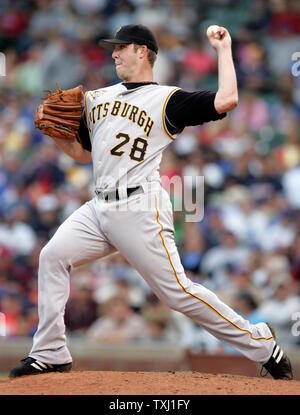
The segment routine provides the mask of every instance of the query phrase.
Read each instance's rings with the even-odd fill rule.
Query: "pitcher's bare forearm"
[[[52,138],[59,148],[72,158],[76,160],[77,162],[82,163],[88,163],[92,161],[91,152],[88,151],[82,148],[81,144],[76,140],[64,139],[60,139],[53,137]]]
[[[220,114],[231,110],[237,106],[238,100],[238,92],[236,74],[233,61],[232,52],[232,41],[229,32],[223,27],[219,27],[218,33],[221,35],[217,38],[212,34],[208,36],[209,43],[216,51],[218,55],[218,89],[214,102],[216,111]]]
[[[215,102],[216,111],[220,113],[229,111],[235,108],[238,102],[238,92],[236,75],[233,61],[231,48],[226,47],[224,48],[220,48],[218,52],[218,59],[219,87],[216,95]]]

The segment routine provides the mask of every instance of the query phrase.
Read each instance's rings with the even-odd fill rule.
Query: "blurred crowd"
[[[202,89],[218,90],[217,55],[209,45],[205,34],[207,26],[214,24],[225,26],[232,36],[234,60],[239,84],[239,106],[223,120],[185,129],[180,138],[169,146],[161,165],[162,178],[204,176],[204,218],[196,222],[186,222],[184,212],[174,211],[175,238],[188,277],[214,291],[222,299],[254,324],[260,321],[269,321],[277,331],[278,339],[284,348],[300,346],[297,321],[300,316],[300,69],[295,52],[300,52],[300,3],[295,0],[208,0],[2,0],[0,4],[0,51],[4,53],[6,61],[6,76],[0,76],[0,309],[6,318],[6,338],[12,341],[33,336],[37,326],[37,276],[39,253],[62,221],[78,207],[93,196],[92,165],[80,165],[61,152],[49,137],[42,135],[33,125],[34,114],[44,90],[55,90],[57,81],[64,90],[82,84],[85,90],[92,90],[118,82],[110,54],[97,46],[98,39],[113,35],[121,25],[135,23],[147,24],[156,34],[160,48],[154,72],[156,81],[162,84],[175,85],[190,91]],[[214,353],[235,353],[182,315],[171,310],[159,301],[137,272],[117,253],[110,258],[75,269],[71,277],[71,290],[65,316],[68,337],[96,343],[107,342],[162,342]],[[173,204],[180,195],[171,190]],[[193,179],[187,186],[195,186]]]

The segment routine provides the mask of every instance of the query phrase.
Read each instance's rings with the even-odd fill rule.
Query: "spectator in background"
[[[84,335],[89,328],[94,322],[97,318],[97,314],[98,304],[94,301],[93,296],[93,292],[92,287],[85,283],[82,283],[78,286],[77,286],[70,300],[66,305],[65,318],[66,329],[72,337],[76,336],[80,337]]]
[[[11,209],[7,209],[2,213],[2,217],[3,221],[0,224],[0,244],[5,246],[17,255],[29,255],[34,248],[36,241],[36,236],[30,225],[27,224],[21,221],[17,221],[15,216],[15,212]]]
[[[6,293],[6,284],[8,279],[12,277],[12,271],[13,267],[12,262],[12,257],[13,259],[12,253],[7,247],[1,244],[0,247],[0,297]]]
[[[128,303],[127,299],[122,296],[117,295],[110,298],[103,306],[103,314],[94,322],[86,333],[87,339],[93,343],[127,343],[141,341],[145,336],[145,323],[141,316],[133,312]]]
[[[30,307],[19,316],[17,323],[17,332],[16,337],[18,338],[22,337],[24,338],[33,337],[34,334],[37,329],[38,323],[38,312],[37,307]]]
[[[270,6],[268,1],[260,0],[259,1],[251,2],[250,10],[249,11],[248,20],[245,26],[245,30],[250,31],[249,37],[256,38],[260,36],[264,36],[267,31],[268,31],[271,14]]]
[[[283,0],[272,2],[273,12],[270,21],[270,34],[273,36],[285,38],[295,34],[300,34],[300,14],[295,1]]]
[[[280,76],[290,72],[291,64],[291,57],[294,52],[298,50],[300,31],[300,20],[299,3],[295,1],[283,0],[271,2],[271,7],[272,13],[270,17],[269,36],[266,40],[265,47],[268,51],[270,67],[272,68],[273,74]],[[277,59],[279,55],[281,59]]]
[[[294,321],[292,316],[296,313],[299,313],[300,307],[300,299],[295,289],[295,282],[293,282],[289,274],[278,274],[271,278],[270,282],[274,292],[273,296],[268,300],[261,304],[258,310],[276,330],[277,339],[287,350],[297,343],[297,337],[293,336],[292,327]]]
[[[165,4],[158,0],[150,0],[148,1],[142,2],[135,12],[135,19],[141,24],[146,26],[155,31],[155,30],[166,27],[168,23],[168,10]]]
[[[240,47],[237,51],[237,76],[238,82],[241,87],[247,88],[257,93],[262,92],[262,93],[271,91],[273,79],[271,76],[271,72],[268,66],[266,50],[257,42],[250,42],[245,44],[240,45]]]
[[[205,241],[203,236],[194,222],[186,222],[184,230],[184,237],[181,252],[181,260],[185,270],[194,272],[196,273],[200,271],[200,267],[203,254],[205,250]]]
[[[286,123],[285,129],[285,140],[283,144],[277,147],[273,151],[275,159],[279,162],[282,167],[283,171],[296,167],[300,164],[300,135],[298,127],[298,123],[295,118]]]
[[[171,315],[171,310],[167,309],[163,310],[146,310],[143,315],[146,325],[146,333],[143,342],[149,343],[172,344],[179,344],[179,333],[176,327],[172,324]]]
[[[250,251],[249,247],[240,245],[237,239],[233,233],[227,231],[223,233],[220,245],[209,249],[204,255],[202,261],[201,268],[204,273],[210,274],[213,276],[217,274],[217,272],[223,270],[227,266],[231,264],[234,265],[244,265],[248,260],[250,255]]]
[[[1,11],[0,24],[1,32],[0,51],[9,46],[13,46],[20,50],[22,46],[23,35],[28,25],[29,20],[29,16],[23,8],[18,7],[18,5],[14,5],[9,1],[9,7]]]
[[[250,151],[253,147],[254,143],[252,138],[248,131],[244,126],[240,125],[233,125],[232,127],[225,131],[225,135],[221,134],[216,137],[213,143],[213,147],[217,153],[224,157],[231,159],[237,160],[246,153]]]
[[[60,86],[64,89],[72,88],[82,83],[84,74],[84,68],[74,46],[78,41],[74,34],[53,32],[52,39],[46,47],[43,54],[40,67],[41,75],[41,83],[45,89],[56,90],[58,81]]]
[[[36,8],[34,12],[31,17],[29,27],[28,33],[31,39],[37,40],[46,39],[47,35],[52,31],[58,29],[58,23],[61,23],[63,16],[58,13],[55,9],[55,2],[46,0],[36,0]]]
[[[233,306],[236,312],[240,314],[245,318],[249,320],[251,324],[256,324],[262,321],[267,321],[266,317],[259,311],[258,307],[259,305],[254,296],[249,291],[245,290],[240,290],[236,295],[234,299],[234,304]]]
[[[251,132],[257,133],[263,127],[269,123],[269,109],[267,103],[258,95],[254,91],[250,89],[244,89],[241,94],[240,101],[238,106],[232,114],[232,123],[242,128]]]
[[[291,167],[289,162],[290,156],[292,164],[295,158],[290,155],[285,161],[284,149],[296,145],[297,141],[296,137],[299,136],[297,116],[297,111],[293,101],[293,95],[297,91],[292,74],[287,74],[286,76],[282,76],[278,81],[275,89],[277,93],[273,95],[273,99],[269,102],[270,113],[273,129],[274,127],[274,133],[279,137],[287,136],[288,143],[285,146],[285,140],[280,143],[275,147],[274,152],[280,162],[288,168]],[[298,149],[295,150],[298,154]]]
[[[38,262],[40,252],[45,243],[43,239],[38,238],[33,249],[29,255],[21,256],[15,256],[12,265],[10,274],[10,278],[17,282],[20,285],[19,290],[25,297],[26,301],[29,305],[36,304],[35,299],[31,298],[31,294],[32,286],[37,282],[37,278]]]
[[[215,71],[217,67],[217,56],[208,50],[207,49],[206,45],[201,43],[199,39],[189,40],[188,45],[185,52],[182,57],[181,64],[186,72],[188,70],[192,72],[195,76],[195,80],[201,81],[201,78],[206,76],[211,73]]]
[[[11,294],[7,294],[1,297],[0,307],[0,311],[5,314],[6,331],[6,335],[9,339],[13,339],[18,336],[18,324],[22,314],[22,309],[20,301],[17,295]]]
[[[124,0],[120,1],[116,1],[114,7],[115,7],[114,12],[110,14],[108,23],[110,31],[110,35],[116,32],[121,26],[130,24],[134,24],[135,19],[134,18],[134,12],[135,8],[133,3],[129,0]]]
[[[253,217],[254,212],[258,212],[254,208],[254,204],[249,191],[245,186],[226,184],[223,195],[225,204],[220,208],[222,221],[226,229],[234,234],[237,239],[247,245],[251,245],[255,240],[253,235],[256,230],[255,221]]]
[[[12,202],[12,197],[14,200],[18,197],[17,192],[18,187],[22,184],[24,179],[22,175],[24,174],[22,167],[22,162],[21,158],[19,154],[15,152],[14,153],[9,152],[9,153],[1,153],[0,178],[0,196],[1,204],[2,208],[8,204]]]
[[[38,237],[48,240],[52,237],[55,232],[60,224],[59,211],[60,213],[60,204],[58,198],[53,194],[47,194],[40,196],[37,202],[37,214],[32,224],[35,231]]]
[[[262,292],[258,287],[254,285],[249,267],[249,266],[242,265],[236,266],[230,265],[221,273],[216,274],[214,281],[216,285],[216,292],[219,297],[225,302],[227,302],[233,309],[235,302],[235,297],[241,292],[247,291],[251,294],[256,303],[259,304],[265,299]]]
[[[166,304],[159,300],[155,294],[151,292],[147,296],[142,312],[146,325],[146,330],[144,339],[141,341],[148,343],[148,342],[163,343],[173,343],[184,348],[195,347],[197,329],[201,328],[197,325],[196,325],[187,317],[181,313],[170,309]]]
[[[256,174],[255,183],[252,183],[251,188],[252,193],[253,191],[253,197],[258,199],[261,201],[271,199],[276,196],[276,193],[280,193],[282,190],[282,181],[281,174],[282,172],[280,166],[274,157],[270,154],[267,156],[258,156],[254,168],[256,168]]]
[[[38,43],[33,45],[31,49],[26,52],[24,59],[20,64],[16,73],[16,83],[18,90],[26,96],[37,96],[39,97],[44,86],[42,83],[40,67],[40,62],[42,58],[43,54],[43,50],[42,45]]]
[[[298,210],[300,207],[300,164],[297,164],[296,166],[290,169],[286,170],[283,174],[281,181],[282,181],[283,191],[284,196],[289,203],[293,210]]]
[[[208,207],[206,212],[205,212],[203,221],[200,222],[199,226],[202,232],[205,236],[205,240],[207,245],[207,250],[214,247],[218,246],[220,243],[226,230],[224,226],[224,222],[222,219],[220,209],[212,205]]]
[[[36,206],[39,197],[46,193],[50,193],[61,185],[65,183],[65,174],[60,165],[58,158],[58,152],[55,143],[47,139],[40,147],[40,151],[37,155],[36,158],[26,170],[24,181],[27,189],[26,194],[28,199],[33,206]]]
[[[294,220],[295,216],[291,210],[286,210],[278,213],[280,214],[274,217],[267,227],[265,232],[261,236],[261,241],[260,245],[262,249],[266,252],[274,252],[278,251],[285,252],[293,243],[295,239],[296,235],[296,230],[294,224]]]

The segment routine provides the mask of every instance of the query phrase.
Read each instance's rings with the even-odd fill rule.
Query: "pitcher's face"
[[[115,61],[116,71],[119,78],[125,81],[129,81],[132,80],[137,71],[139,63],[138,55],[134,44],[122,44],[118,45],[115,45],[112,55],[112,57]]]

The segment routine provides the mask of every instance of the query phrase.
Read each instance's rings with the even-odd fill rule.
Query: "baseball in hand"
[[[215,39],[220,39],[220,37],[221,37],[219,33],[217,31],[221,28],[217,25],[212,25],[208,27],[207,32],[206,32],[208,37],[212,35],[212,33]]]

